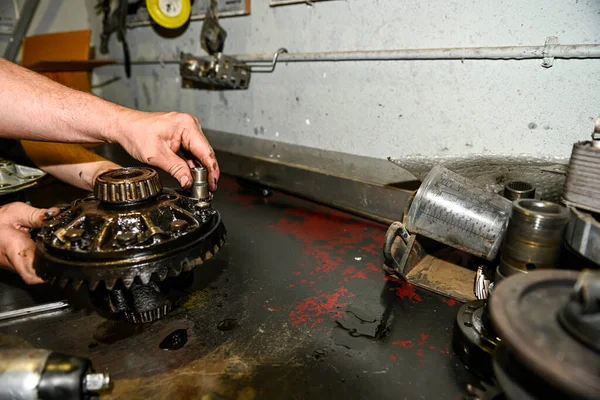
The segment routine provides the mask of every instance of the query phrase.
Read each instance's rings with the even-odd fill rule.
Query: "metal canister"
[[[556,268],[559,261],[561,249],[565,228],[569,220],[569,212],[565,207],[551,202],[528,199],[518,199],[513,204],[512,213],[508,226],[496,276],[496,280],[518,273],[526,273],[532,270],[541,269]]]

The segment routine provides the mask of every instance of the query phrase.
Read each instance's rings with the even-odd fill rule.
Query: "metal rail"
[[[571,45],[548,44],[540,46],[473,47],[420,49],[363,50],[350,51],[284,53],[279,55],[278,62],[332,62],[355,61],[390,61],[413,60],[517,60],[554,58],[559,59],[595,59],[600,58],[600,44],[577,44]],[[256,62],[270,62],[273,58],[273,53],[262,53],[260,54],[242,54],[232,55],[238,60],[249,63]],[[132,64],[179,64],[179,59],[170,58],[156,59],[137,58],[132,60]]]

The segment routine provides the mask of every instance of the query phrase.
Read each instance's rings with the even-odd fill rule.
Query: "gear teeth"
[[[224,238],[222,238],[221,240],[220,238],[219,245],[221,247],[223,246],[225,242]]]
[[[161,318],[165,316],[172,308],[171,303],[168,303],[156,309],[149,311],[141,313],[137,313],[125,312],[124,314],[127,321],[131,323],[145,323],[152,322]]]
[[[172,276],[171,277],[180,275],[183,269],[183,264],[186,262],[179,264],[175,264],[174,266],[170,268],[168,272],[168,276]]]
[[[123,284],[126,289],[130,289],[135,279],[136,278],[123,278],[122,281]]]
[[[183,271],[191,271],[194,265],[188,261],[185,261],[181,264],[183,264]]]
[[[218,252],[220,247],[218,246],[220,245],[215,245],[213,248],[213,254],[215,254],[215,256]]]
[[[207,251],[204,257],[204,261],[210,260],[213,256],[213,254],[209,251]]]
[[[68,282],[69,282],[69,278],[67,277],[63,278],[60,278],[58,282],[58,283],[61,288],[65,288]]]
[[[77,291],[79,290],[83,283],[83,280],[79,279],[75,280],[72,283],[73,288]]]
[[[161,270],[157,273],[157,275],[159,281],[163,281],[167,276],[168,271],[166,268]]]
[[[104,282],[107,290],[112,290],[116,284],[117,283],[117,279],[106,279]]]
[[[97,287],[99,283],[99,281],[91,281],[87,282],[89,290],[92,291],[94,291]]]
[[[139,277],[142,283],[142,284],[147,285],[151,280],[152,273],[150,272],[143,272],[137,277]]]

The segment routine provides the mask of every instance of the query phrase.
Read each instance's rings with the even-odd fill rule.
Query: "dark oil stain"
[[[186,344],[188,340],[188,336],[187,329],[178,329],[167,335],[159,345],[160,349],[169,351],[172,350],[178,350],[182,348]]]
[[[109,320],[100,324],[97,328],[93,336],[93,337],[98,343],[109,344],[113,344],[120,341],[137,335],[143,332],[144,328],[144,325],[136,324],[131,324],[124,321],[113,321]]]
[[[532,122],[528,124],[528,128],[532,130],[536,129],[537,128],[537,124],[534,122]]]
[[[230,331],[238,327],[239,325],[236,319],[224,319],[217,325],[217,329],[221,331]]]
[[[88,347],[89,349],[93,349],[97,347],[98,345],[98,343],[97,342],[93,342],[89,344],[88,343]]]

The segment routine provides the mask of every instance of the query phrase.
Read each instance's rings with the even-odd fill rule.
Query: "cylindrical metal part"
[[[531,199],[535,198],[536,188],[532,185],[526,182],[520,181],[511,181],[506,184],[504,188],[504,197],[512,201],[522,198],[527,198]]]
[[[47,350],[39,349],[25,349],[21,350],[3,350],[0,354],[0,399],[34,400],[38,400],[38,386],[47,360],[51,352]]]
[[[600,169],[600,148],[596,147],[592,141],[574,143],[569,166],[568,174],[565,183],[563,199],[568,206],[572,206],[595,212],[600,212],[600,175],[598,172]]]
[[[519,199],[514,202],[511,216],[506,233],[504,246],[501,253],[500,264],[496,275],[497,279],[519,273],[526,273],[532,270],[541,269],[556,268],[559,260],[565,227],[569,219],[569,212],[565,207],[549,202],[530,199]]]
[[[71,400],[88,398],[90,393],[107,389],[110,385],[110,376],[105,373],[92,373],[91,364],[89,359],[57,353],[42,349],[21,349],[17,350],[0,350],[0,399],[36,400],[41,399],[52,399]]]
[[[192,198],[204,201],[209,199],[210,195],[208,187],[208,173],[206,167],[196,167],[191,169],[193,180],[193,184],[191,190],[191,196]]]

